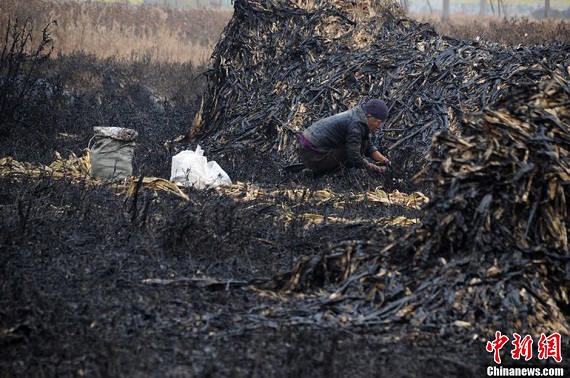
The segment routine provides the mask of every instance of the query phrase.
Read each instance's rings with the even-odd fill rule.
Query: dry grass
[[[233,15],[231,10],[211,9],[191,9],[181,10],[169,8],[131,6],[123,4],[116,4],[42,1],[38,0],[0,0],[0,23],[5,24],[8,17],[24,19],[31,18],[38,33],[52,20],[57,21],[57,26],[51,29],[55,49],[58,53],[67,54],[79,51],[91,54],[103,59],[111,57],[133,61],[151,61],[185,63],[190,62],[196,65],[201,65],[207,62],[222,30]]]
[[[545,44],[559,42],[570,44],[570,20],[541,20],[530,18],[503,18],[496,16],[458,15],[452,15],[449,20],[442,20],[440,15],[434,14],[411,14],[410,17],[418,21],[432,24],[439,34],[447,35],[466,40],[480,37],[490,41],[513,45],[522,45]]]

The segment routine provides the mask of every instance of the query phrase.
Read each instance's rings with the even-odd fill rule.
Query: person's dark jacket
[[[373,152],[378,150],[371,142],[365,112],[358,104],[357,106],[341,113],[318,120],[308,128],[304,130],[303,135],[318,149],[324,151],[340,148],[346,145],[347,163],[356,168],[361,168],[367,165],[367,162],[361,154],[361,150],[363,145],[367,147],[364,151],[364,156],[370,157]]]

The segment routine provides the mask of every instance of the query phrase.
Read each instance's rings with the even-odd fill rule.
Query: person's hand
[[[384,163],[386,166],[391,167],[392,164],[390,160],[386,158],[385,162]]]
[[[386,167],[380,166],[379,166],[375,164],[370,163],[368,166],[369,169],[374,172],[379,173],[383,173],[386,169]]]

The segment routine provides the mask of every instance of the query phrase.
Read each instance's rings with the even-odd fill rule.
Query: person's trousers
[[[301,146],[299,148],[299,157],[306,167],[316,173],[322,173],[333,172],[343,166],[346,159],[346,148],[342,147],[335,149],[331,149],[327,151],[320,152]]]

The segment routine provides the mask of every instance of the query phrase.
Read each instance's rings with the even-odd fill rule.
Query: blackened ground
[[[403,377],[482,377],[492,358],[477,335],[444,333],[444,329],[414,329],[408,324],[380,324],[364,328],[319,318],[305,307],[311,296],[275,294],[248,285],[290,270],[298,259],[327,252],[330,246],[348,240],[371,240],[382,246],[406,230],[388,227],[367,220],[402,215],[412,219],[420,214],[414,209],[362,202],[339,208],[330,204],[285,197],[240,201],[212,190],[188,190],[189,202],[163,192],[142,191],[129,199],[113,182],[94,186],[80,180],[8,175],[0,177],[0,376],[175,377],[241,376],[248,377],[382,376]],[[82,154],[96,125],[131,127],[140,133],[135,160],[135,173],[168,178],[174,148],[164,144],[186,131],[197,108],[201,88],[193,67],[126,64],[78,55],[56,59],[45,75],[58,91],[22,105],[19,122],[1,126],[0,157],[10,156],[37,164],[50,164],[55,152]],[[315,178],[304,173],[297,175],[281,172],[279,159],[262,158],[251,151],[228,151],[209,157],[219,162],[235,181],[244,181],[265,189],[303,188],[309,191],[325,189],[350,195],[379,187],[406,192],[422,189],[395,172],[378,178],[355,170],[340,175]],[[308,226],[301,214],[316,213],[362,221]]]
[[[370,235],[380,243],[387,240],[388,232],[372,225],[304,227],[301,223],[269,227],[264,221],[258,222],[248,209],[252,204],[234,202],[215,193],[192,192],[192,201],[185,202],[178,198],[141,192],[139,202],[148,205],[148,216],[143,219],[143,209],[133,209],[133,201],[118,195],[113,187],[94,187],[48,178],[2,178],[0,188],[1,211],[0,298],[0,367],[4,376],[238,376],[391,376],[402,377],[481,376],[487,353],[479,340],[459,340],[439,335],[439,331],[411,332],[406,324],[362,328],[316,320],[306,314],[301,301],[265,295],[239,282],[270,277],[291,267],[296,259],[326,250],[326,245]],[[282,307],[289,308],[290,316],[261,320],[260,315]],[[215,285],[182,279],[201,276],[221,279],[223,284]]]

